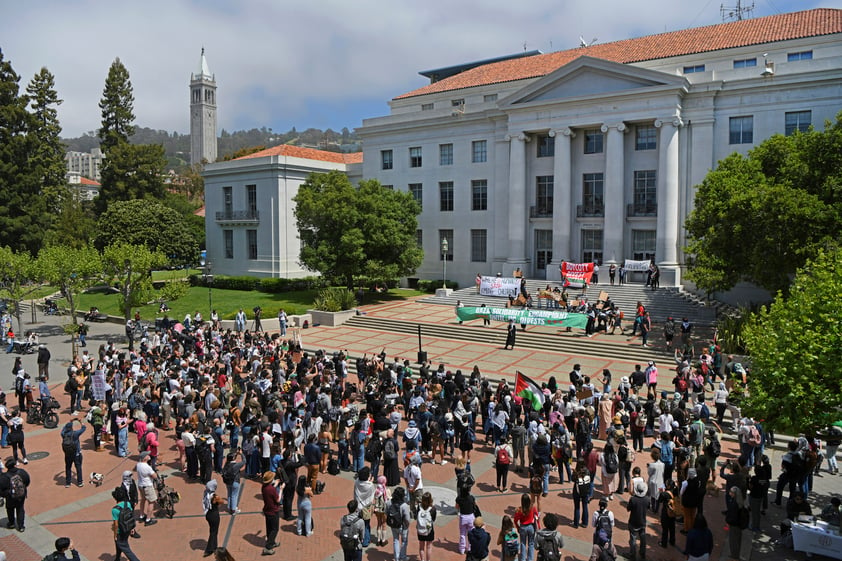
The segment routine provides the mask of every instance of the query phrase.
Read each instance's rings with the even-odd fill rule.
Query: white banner
[[[624,265],[625,269],[629,272],[638,271],[646,272],[649,268],[651,262],[648,260],[632,260],[626,259]]]
[[[507,297],[511,296],[515,297],[519,294],[521,279],[510,277],[502,277],[482,276],[480,286],[480,294],[486,296]]]

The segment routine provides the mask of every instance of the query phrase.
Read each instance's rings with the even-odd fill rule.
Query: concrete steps
[[[575,355],[612,359],[643,363],[649,360],[654,360],[664,364],[672,363],[673,359],[672,355],[657,349],[630,345],[625,343],[625,336],[620,334],[612,335],[599,334],[596,339],[586,337],[579,329],[569,333],[563,331],[556,333],[529,328],[534,330],[518,331],[517,338],[517,348],[524,348],[542,351],[555,351]],[[422,335],[503,346],[506,335],[501,323],[499,328],[464,325],[428,324],[363,315],[351,318],[343,325],[360,329],[371,329],[405,334],[417,338],[419,324],[422,330]],[[616,342],[610,339],[616,338]]]

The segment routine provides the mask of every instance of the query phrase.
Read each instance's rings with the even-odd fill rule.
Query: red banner
[[[565,285],[580,285],[586,283],[590,285],[594,267],[594,262],[586,263],[574,263],[563,261],[561,264],[561,277],[566,280]]]

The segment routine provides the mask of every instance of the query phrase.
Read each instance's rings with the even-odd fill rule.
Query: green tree
[[[830,250],[819,250],[816,257],[798,271],[787,297],[780,293],[770,306],[760,311],[746,328],[744,334],[752,365],[749,381],[749,393],[744,402],[744,410],[753,417],[765,419],[765,423],[777,431],[789,431],[793,434],[808,429],[822,428],[839,419],[842,402],[842,385],[839,374],[839,366],[842,361],[842,300],[838,297],[842,289],[842,250],[838,247]]]
[[[145,245],[135,245],[123,243],[118,243],[104,248],[102,259],[103,269],[107,277],[116,282],[120,292],[120,301],[125,320],[131,318],[131,308],[144,305],[152,292],[152,282],[151,271],[165,265],[167,260],[164,254],[158,251],[150,251]]]
[[[32,119],[27,110],[29,101],[26,95],[20,95],[19,78],[0,50],[0,246],[36,251],[41,245],[47,217],[42,205],[41,184],[33,167],[36,160],[30,156],[38,148],[29,132]]]
[[[0,281],[2,281],[2,289],[0,289],[0,295],[13,303],[12,313],[16,317],[18,332],[22,333],[20,304],[28,291],[25,282],[32,277],[33,269],[33,259],[27,251],[16,252],[7,246],[0,248]]]
[[[157,200],[161,198],[165,191],[163,176],[166,163],[163,148],[159,145],[134,145],[126,143],[121,143],[109,148],[101,172],[102,186],[96,201],[97,209],[102,213],[112,202],[139,199]]]
[[[114,244],[145,245],[150,251],[163,253],[173,265],[191,264],[195,262],[198,251],[198,244],[193,233],[181,214],[159,202],[138,199],[113,202],[105,213],[100,216],[97,225],[98,232],[95,243],[100,249]]]
[[[51,212],[55,213],[49,230],[46,234],[44,240],[45,245],[64,245],[76,248],[81,248],[89,245],[92,241],[96,231],[96,222],[92,214],[91,202],[82,200],[79,192],[65,185],[55,191],[56,201]]]
[[[78,248],[67,246],[50,246],[42,248],[35,261],[34,272],[36,277],[49,283],[58,288],[66,299],[71,313],[72,325],[77,325],[76,308],[79,293],[95,282],[102,272],[102,263],[100,255],[93,247],[89,246]]]
[[[314,173],[301,185],[295,198],[295,215],[302,244],[300,256],[302,265],[312,271],[317,271],[332,281],[342,283],[349,288],[353,288],[355,274],[391,279],[412,274],[424,258],[416,243],[417,217],[421,210],[410,194],[385,188],[374,180],[362,181],[356,189],[344,173],[333,171],[327,173]]]
[[[31,114],[30,134],[34,143],[30,158],[34,163],[36,176],[40,181],[41,190],[56,190],[66,185],[66,176],[65,149],[60,137],[62,129],[58,119],[57,106],[63,102],[56,93],[54,76],[43,66],[28,84],[27,91]]]
[[[735,153],[721,161],[699,186],[693,211],[686,221],[688,240],[687,252],[691,255],[688,277],[700,287],[709,291],[728,290],[741,281],[749,281],[774,293],[787,290],[795,271],[823,247],[839,238],[842,226],[842,113],[833,124],[827,123],[824,131],[811,131],[790,136],[776,135],[763,142],[745,157]]]
[[[106,79],[102,97],[99,106],[101,110],[102,119],[99,134],[102,149],[105,154],[116,145],[126,143],[133,134],[135,129],[133,124],[135,117],[133,110],[134,99],[133,90],[128,70],[117,57],[111,65]]]

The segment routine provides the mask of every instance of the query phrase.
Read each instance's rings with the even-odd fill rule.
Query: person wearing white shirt
[[[147,527],[157,522],[154,518],[154,506],[158,498],[155,486],[155,482],[157,475],[153,468],[146,462],[151,455],[147,451],[140,453],[140,460],[137,464],[138,486],[140,496],[139,507],[141,514],[141,518]]]

